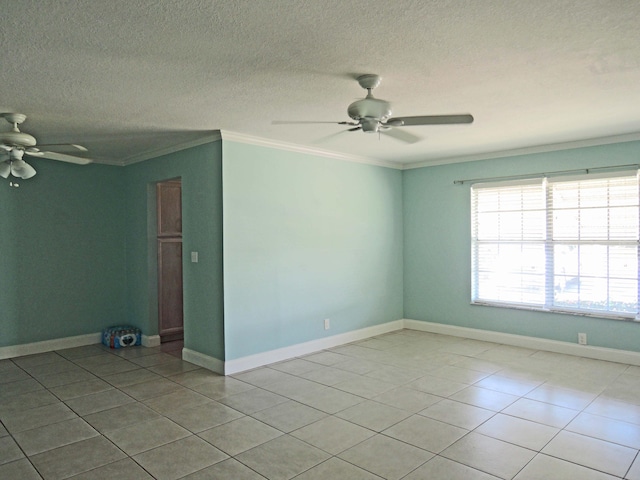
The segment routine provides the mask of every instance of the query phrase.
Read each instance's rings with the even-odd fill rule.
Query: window
[[[614,174],[548,178],[473,185],[471,191],[472,251],[472,303],[511,306],[553,311],[639,319],[639,248],[640,188],[637,171]]]

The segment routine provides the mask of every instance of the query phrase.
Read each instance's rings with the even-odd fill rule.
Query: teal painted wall
[[[216,358],[229,360],[403,318],[408,318],[576,343],[577,332],[587,332],[590,344],[640,352],[640,325],[620,321],[470,305],[470,250],[469,185],[453,185],[456,179],[491,177],[634,163],[640,158],[640,142],[634,142],[401,171],[256,146],[219,141],[123,168],[100,165],[78,166],[38,159],[31,160],[39,174],[15,189],[0,181],[0,330],[0,347],[97,332],[114,323],[127,322],[140,326],[147,335],[157,334],[157,313],[155,229],[155,182],[181,176],[183,184],[185,324],[185,347]],[[190,263],[189,251],[199,251],[199,264]],[[323,319],[331,318],[331,330],[323,330]]]
[[[36,158],[28,160],[38,172],[32,179],[20,181],[20,188],[11,188],[8,180],[0,179],[0,346],[10,346],[97,332],[124,317],[125,276],[124,215],[124,188],[120,180],[121,170],[101,165],[78,166]]]
[[[402,318],[402,171],[341,161],[298,153],[225,141],[223,148],[225,330],[226,360],[233,359],[387,322]],[[331,319],[331,329],[325,331],[322,324],[325,318]]]
[[[470,251],[470,185],[454,185],[454,180],[493,177],[557,171],[612,165],[622,165],[638,163],[640,159],[640,141],[602,146],[407,170],[403,171],[404,222],[404,314],[406,318],[577,343],[577,332],[586,332],[591,345],[636,351],[640,351],[640,324],[595,318],[470,305],[471,292]]]
[[[180,177],[182,182],[183,246],[183,289],[185,340],[186,348],[220,359],[224,358],[223,289],[222,282],[222,158],[221,142],[217,141],[125,167],[127,217],[126,226],[126,263],[127,283],[126,310],[128,322],[140,327],[146,335],[158,334],[157,257],[155,216],[156,209],[155,188],[156,182]],[[199,263],[190,263],[190,251],[199,251]]]

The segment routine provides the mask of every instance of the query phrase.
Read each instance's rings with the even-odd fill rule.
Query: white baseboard
[[[5,359],[71,348],[95,344],[100,344],[102,341],[102,332],[95,333],[69,337],[67,337],[32,343],[2,347],[0,347],[0,359]],[[150,336],[142,335],[141,338],[142,345],[146,347],[154,347],[160,345],[160,336],[156,335]]]
[[[249,370],[277,362],[291,359],[348,343],[366,339],[378,335],[402,329],[404,320],[397,320],[387,323],[311,341],[232,360],[226,362],[199,352],[184,348],[182,352],[182,359],[189,362],[223,375],[229,375]]]
[[[577,356],[594,359],[628,364],[640,366],[640,352],[631,351],[586,345],[582,345],[547,339],[505,333],[422,321],[407,319],[403,319],[404,328],[428,332],[496,343]]]
[[[141,335],[141,342],[143,346],[148,347],[155,347],[160,346],[161,342],[161,337],[158,335],[146,336],[148,335]]]
[[[244,357],[224,362],[224,375],[230,375],[269,364],[294,358],[352,342],[366,339],[378,335],[401,329],[403,328],[403,320],[397,320],[386,323],[311,341]]]
[[[226,362],[184,347],[182,354],[184,360],[223,375],[230,375],[273,363],[287,360],[405,328],[428,332],[527,348],[640,366],[640,352],[576,344],[539,338],[409,319],[402,319],[357,330],[231,360]],[[4,359],[94,344],[100,344],[102,340],[102,332],[12,346],[0,347],[0,359]],[[160,346],[160,335],[142,335],[142,344],[146,347]]]
[[[196,351],[191,350],[183,347],[182,354],[182,358],[183,360],[220,374],[220,375],[224,375],[224,363],[223,361]]]
[[[102,332],[69,337],[12,346],[0,347],[0,359],[4,359],[17,357],[76,347],[96,344],[100,344],[102,340]]]

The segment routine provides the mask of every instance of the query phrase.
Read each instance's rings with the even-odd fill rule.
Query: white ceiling
[[[640,2],[620,0],[188,0],[0,0],[1,16],[0,111],[18,111],[29,115],[21,130],[34,134],[40,143],[76,142],[85,145],[98,162],[122,164],[150,153],[194,141],[211,130],[219,130],[233,138],[254,138],[330,151],[404,167],[482,157],[488,153],[570,142],[576,144],[640,138]],[[378,73],[383,81],[373,94],[392,103],[394,116],[470,113],[476,118],[472,125],[402,127],[425,138],[411,146],[383,136],[349,132],[321,140],[347,127],[329,124],[271,125],[273,120],[347,121],[346,106],[366,93],[353,78],[362,73]]]

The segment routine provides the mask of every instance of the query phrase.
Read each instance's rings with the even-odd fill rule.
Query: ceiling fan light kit
[[[71,163],[80,164],[87,164],[92,162],[91,159],[54,152],[46,151],[42,151],[36,147],[37,142],[34,136],[19,130],[18,125],[22,123],[26,120],[26,115],[19,113],[10,112],[0,114],[12,127],[10,131],[6,132],[0,133],[0,151],[4,150],[5,159],[0,156],[0,176],[7,179],[10,175],[23,179],[29,179],[36,175],[36,171],[33,167],[23,160],[24,155],[34,156]],[[52,144],[43,146],[51,147],[70,146],[80,151],[88,151],[85,147],[75,144]],[[18,184],[10,181],[10,186],[18,187]]]
[[[366,133],[377,133],[387,135],[406,143],[414,143],[422,139],[408,131],[400,132],[393,129],[408,126],[471,124],[474,120],[473,116],[469,114],[435,115],[400,117],[391,117],[392,113],[391,104],[387,101],[375,98],[371,91],[381,84],[381,76],[374,74],[365,74],[357,77],[358,84],[367,91],[366,97],[355,101],[348,106],[347,114],[353,121],[333,122],[313,122],[307,121],[295,122],[288,122],[274,121],[273,124],[297,123],[333,123],[341,125],[347,125],[351,127],[346,131],[356,131],[360,130]]]

